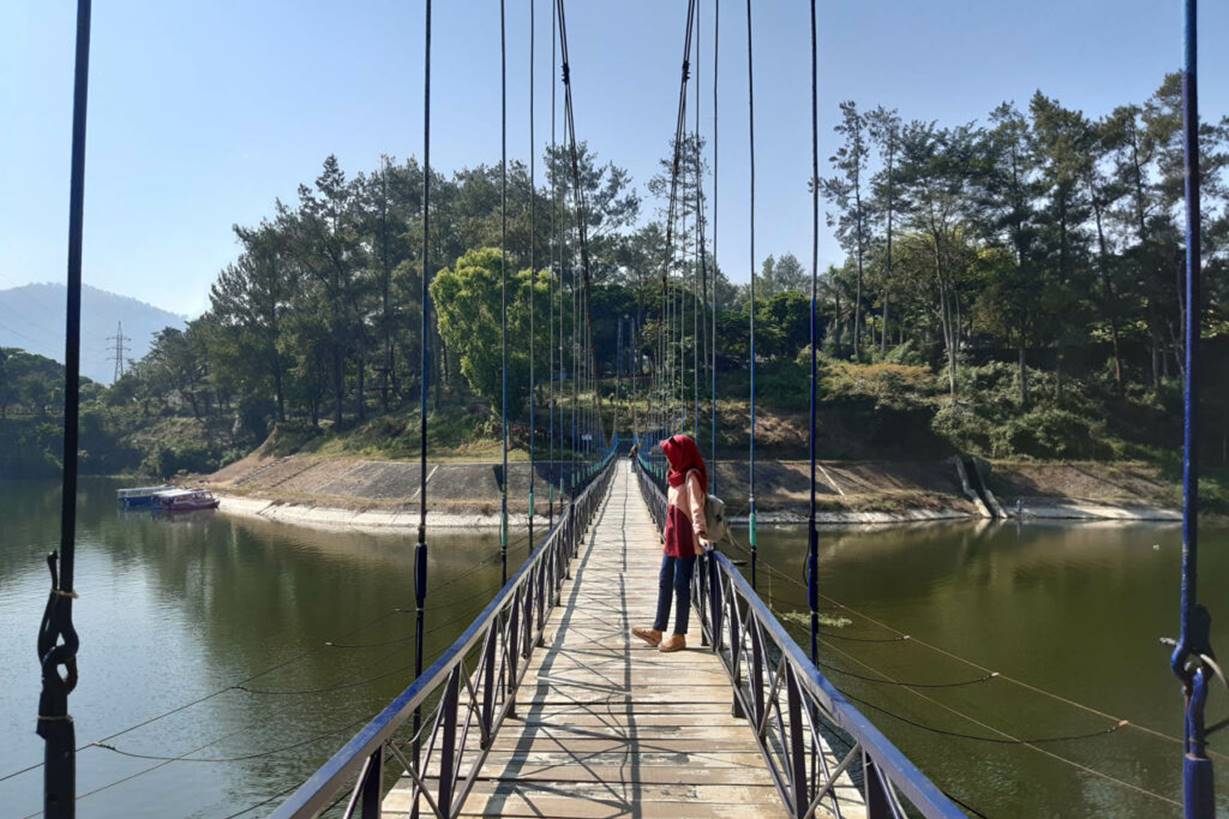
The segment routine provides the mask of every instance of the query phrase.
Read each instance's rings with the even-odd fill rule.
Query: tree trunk
[[[389,265],[387,212],[388,208],[387,183],[387,165],[382,163],[381,186],[381,207],[382,310],[383,352],[383,368],[381,372],[380,389],[381,411],[386,415],[389,410],[389,383],[392,366],[392,350],[390,300],[390,285],[391,273]]]
[[[1150,336],[1150,342],[1152,381],[1154,391],[1159,391],[1160,385],[1160,360],[1159,341],[1154,327]]]
[[[1063,351],[1061,346],[1056,346],[1055,373],[1055,396],[1056,402],[1061,402],[1063,395],[1063,373],[1062,369],[1063,361]]]
[[[1021,339],[1018,348],[1018,374],[1020,390],[1020,403],[1023,408],[1027,408],[1029,404],[1029,398],[1027,368],[1026,359],[1026,348],[1023,339]]]
[[[859,360],[860,352],[860,343],[862,296],[863,264],[863,259],[860,236],[857,257],[857,275],[855,292],[853,325],[852,356],[853,360]]]
[[[882,344],[881,351],[885,356],[887,352],[889,313],[889,294],[892,283],[893,219],[894,215],[894,203],[893,180],[892,174],[894,154],[893,148],[890,142],[887,160],[887,181],[888,191],[887,202],[886,241],[886,270],[884,280]]]
[[[888,342],[889,298],[885,288],[883,299],[882,326],[881,329],[881,355],[886,357]]]
[[[356,355],[357,378],[356,403],[357,417],[360,422],[366,420],[365,379],[365,357],[361,351]]]
[[[276,408],[276,417],[278,422],[285,422],[285,398],[283,368],[280,355],[275,349],[273,355],[273,368]]]
[[[1120,346],[1120,330],[1118,322],[1117,298],[1109,272],[1107,243],[1105,238],[1102,219],[1102,204],[1096,193],[1094,183],[1090,177],[1089,184],[1091,199],[1093,204],[1098,241],[1098,266],[1102,284],[1104,303],[1104,309],[1109,313],[1116,391],[1120,398],[1125,394]]]
[[[343,404],[344,396],[343,355],[339,345],[334,344],[332,352],[332,370],[334,394],[334,431],[340,431],[343,425]]]

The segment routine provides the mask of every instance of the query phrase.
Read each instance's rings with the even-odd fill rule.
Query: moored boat
[[[154,495],[155,502],[160,509],[167,512],[187,512],[214,509],[219,506],[220,501],[207,490],[199,489],[173,489],[159,492]]]
[[[128,508],[155,506],[155,495],[175,489],[171,484],[163,484],[157,486],[137,487],[117,490],[117,499],[123,507]]]

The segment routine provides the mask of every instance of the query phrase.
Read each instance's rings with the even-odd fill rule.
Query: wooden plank
[[[548,617],[542,646],[535,651],[517,695],[516,715],[504,723],[474,779],[461,815],[603,818],[607,817],[780,816],[786,811],[748,722],[731,716],[732,688],[718,656],[699,648],[698,616],[693,613],[689,650],[665,655],[630,634],[632,626],[650,623],[656,607],[661,544],[632,472],[621,465],[604,504],[572,567],[572,578],[563,584],[561,603]],[[385,815],[408,812],[412,789],[405,775],[384,800]],[[835,792],[850,816],[863,815],[860,797],[849,778],[842,777]],[[468,764],[460,776],[472,775]]]
[[[770,807],[779,801],[774,788],[761,786],[694,785],[690,786],[641,786],[625,790],[601,786],[576,786],[563,791],[548,783],[478,783],[462,811],[463,816],[566,817],[580,819],[603,819],[607,817],[639,816],[648,819],[674,819],[685,816],[734,817],[761,817],[773,815]],[[399,799],[395,791],[384,803],[384,815],[405,816],[409,809],[408,791],[403,791]]]

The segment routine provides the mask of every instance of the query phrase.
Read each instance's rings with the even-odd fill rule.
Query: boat
[[[207,490],[199,489],[171,489],[154,494],[154,499],[161,510],[167,512],[185,512],[215,509],[219,506],[220,501]]]
[[[168,484],[164,484],[156,486],[137,487],[117,490],[117,499],[124,508],[147,507],[155,505],[154,499],[157,494],[173,490],[175,486]]]

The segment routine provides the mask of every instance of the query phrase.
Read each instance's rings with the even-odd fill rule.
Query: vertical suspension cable
[[[676,357],[678,366],[677,395],[680,422],[678,428],[679,432],[685,432],[687,427],[688,406],[686,392],[686,304],[685,300],[686,288],[686,242],[687,236],[685,207],[680,206],[680,261],[677,282],[674,291],[676,303],[676,314],[678,329],[678,340]],[[686,188],[684,183],[683,198],[686,199]]]
[[[529,97],[530,169],[530,237],[529,356],[529,367],[530,385],[529,395],[530,433],[528,515],[528,538],[531,553],[534,545],[535,491],[536,469],[536,436],[535,327],[537,271],[536,266],[536,165],[534,71],[535,39],[535,0],[529,0],[530,16],[529,61]]]
[[[508,514],[509,452],[508,382],[507,272],[506,265],[507,203],[507,108],[506,85],[506,0],[500,0],[501,105],[501,228],[500,251],[502,363],[501,379],[502,411],[502,462],[500,540],[501,585],[507,582]]]
[[[687,280],[691,286],[683,291],[691,299],[691,325],[692,369],[691,378],[692,406],[690,416],[692,437],[699,440],[699,342],[700,338],[698,305],[699,265],[699,242],[700,202],[698,193],[699,187],[699,173],[696,164],[699,148],[699,134],[698,129],[692,135],[688,150],[694,200],[691,264],[691,270]],[[695,83],[697,100],[699,96],[699,81]]]
[[[586,343],[585,362],[591,377],[593,372],[591,303],[587,295],[591,288],[590,259],[587,237],[587,208],[584,190],[581,183],[569,59],[565,9],[563,0],[557,0],[556,5],[559,22],[559,39],[564,91],[564,118],[565,138],[568,144],[573,188],[573,205],[576,212],[576,227],[581,259],[579,273],[582,277],[582,290],[576,303],[578,312],[583,309],[583,327],[576,328],[582,317],[579,313],[573,317],[573,336],[576,341]],[[593,381],[594,392],[593,413],[589,416],[592,420],[600,409],[600,399],[596,391],[596,381]],[[574,272],[573,281],[577,278]]]
[[[712,353],[710,395],[710,419],[711,433],[710,480],[711,492],[717,494],[718,468],[717,454],[718,434],[717,391],[718,370],[717,366],[718,326],[718,280],[720,268],[717,258],[718,224],[718,94],[720,1],[714,1],[713,73],[713,190],[712,207],[713,211],[712,240],[713,246],[712,339]]]
[[[699,430],[701,425],[700,405],[701,359],[707,365],[707,278],[705,256],[703,181],[700,102],[702,87],[700,75],[701,51],[700,19],[701,7],[697,0],[696,52],[695,67],[695,151],[696,223],[697,288],[694,294],[693,323],[696,347],[693,352],[694,384],[694,436],[698,444],[700,437]]]
[[[679,346],[680,400],[683,421],[677,430],[681,433],[686,433],[688,429],[687,421],[690,414],[687,399],[686,360],[686,329],[687,311],[686,298],[688,278],[688,242],[689,234],[687,221],[688,191],[690,178],[689,167],[689,138],[684,123],[684,164],[682,168],[682,200],[679,211],[680,225],[679,231],[680,249],[680,262],[678,296],[680,309]]]
[[[579,377],[577,331],[578,303],[577,280],[577,269],[572,258],[571,275],[569,286],[570,310],[570,336],[569,343],[570,353],[569,366],[572,385],[571,416],[571,436],[570,440],[571,460],[569,483],[573,501],[575,496],[577,473],[577,458],[579,427],[578,409],[579,401]]]
[[[556,234],[557,216],[557,189],[555,168],[556,99],[554,78],[555,44],[555,16],[552,8],[551,60],[550,64],[551,88],[551,147],[547,169],[551,179],[552,198],[551,203],[550,241],[551,273],[548,283],[548,353],[550,380],[549,389],[548,437],[550,466],[547,471],[549,489],[548,512],[548,528],[553,528],[554,520],[555,484],[557,479],[555,453],[555,415],[556,407],[555,332],[554,314],[555,284],[558,273]]]
[[[563,470],[565,431],[563,398],[567,396],[564,390],[564,347],[565,343],[564,272],[567,268],[565,221],[561,220],[560,208],[563,196],[559,175],[556,135],[557,97],[557,83],[554,69],[557,52],[558,16],[556,7],[552,2],[552,61],[551,65],[552,85],[552,174],[553,216],[556,220],[555,227],[555,236],[559,266],[557,288],[558,306],[557,365],[558,383],[556,392],[558,420],[559,462],[556,476],[560,494],[560,513],[562,517],[562,508],[565,491],[565,479]]]
[[[91,7],[91,0],[79,0],[77,8],[71,153],[65,347],[64,437],[60,546],[46,558],[52,581],[37,640],[42,677],[36,732],[44,741],[44,814],[52,819],[71,819],[75,814],[76,788],[75,724],[68,712],[68,697],[78,683],[76,656],[80,642],[72,620],[72,602],[74,598],[75,540],[79,435],[79,391],[83,213]]]
[[[749,345],[750,397],[749,489],[749,541],[751,552],[751,569],[752,587],[756,588],[758,553],[756,519],[756,501],[755,497],[756,481],[756,380],[755,315],[756,308],[755,289],[756,278],[755,265],[755,181],[754,99],[752,34],[752,0],[746,0],[749,133],[749,168],[750,180],[749,203],[749,256],[751,272],[750,280],[749,327],[750,341]]]
[[[1207,661],[1214,656],[1210,639],[1211,614],[1197,599],[1199,471],[1198,466],[1199,429],[1198,394],[1201,297],[1201,237],[1199,131],[1197,77],[1197,0],[1185,0],[1185,56],[1182,78],[1182,102],[1183,116],[1186,270],[1185,363],[1182,558],[1180,604],[1180,635],[1170,661],[1173,672],[1183,682],[1185,700],[1183,775],[1186,816],[1195,819],[1211,819],[1216,813],[1213,767],[1206,751],[1205,709],[1210,683]]]
[[[818,607],[818,582],[817,477],[817,453],[816,449],[818,317],[817,312],[818,282],[819,210],[818,95],[818,51],[816,13],[816,0],[810,2],[811,49],[811,104],[812,156],[811,179],[812,207],[812,264],[810,310],[810,347],[809,419],[808,438],[810,475],[808,529],[807,590],[810,613],[810,651],[812,664],[819,662],[817,653],[819,620]]]
[[[430,303],[429,298],[430,268],[429,264],[431,171],[430,160],[430,74],[431,62],[432,0],[425,0],[423,120],[423,200],[420,296],[421,309],[420,334],[420,392],[419,491],[419,520],[415,553],[415,680],[422,675],[424,660],[424,633],[425,603],[428,587],[428,549],[426,537],[427,515],[427,480],[429,365],[429,323]],[[421,708],[416,708],[414,714],[414,737],[412,752],[415,767],[419,765],[421,752]]]
[[[678,296],[671,282],[670,272],[674,259],[675,220],[678,216],[678,190],[686,138],[686,115],[687,87],[690,77],[691,44],[696,20],[696,0],[690,0],[687,11],[675,132],[672,147],[671,180],[666,219],[666,245],[662,276],[663,352],[663,366],[667,370],[663,385],[666,391],[663,400],[664,422],[672,427],[685,421],[676,417],[676,409],[685,413],[685,396],[681,376],[683,362],[681,326],[681,302],[676,303]],[[676,323],[680,325],[680,333],[677,344],[674,335]],[[676,372],[676,361],[680,370]]]

